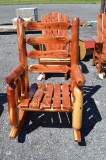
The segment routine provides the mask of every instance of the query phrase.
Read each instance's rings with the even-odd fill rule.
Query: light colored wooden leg
[[[76,130],[74,130],[74,138],[76,142],[81,142],[81,135],[80,131]]]
[[[13,126],[9,135],[9,138],[15,138],[19,133],[23,126],[26,119],[27,114],[28,113],[24,111],[20,111],[19,116],[19,125],[16,127]]]
[[[72,127],[76,130],[80,130],[80,129],[82,125],[82,119],[83,105],[83,94],[81,90],[77,87],[74,88],[74,93],[75,99],[73,104],[72,119]]]

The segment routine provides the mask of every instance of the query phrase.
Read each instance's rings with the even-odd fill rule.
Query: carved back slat
[[[51,13],[50,13],[46,15],[44,15],[41,17],[41,21],[44,22],[68,22],[69,20],[68,16],[64,14],[55,12]],[[67,36],[68,32],[66,28],[64,31],[60,29],[50,29],[52,30],[47,31],[49,30],[43,30],[43,37],[47,36],[51,37],[50,36],[52,37],[57,36]],[[53,49],[53,50],[62,49],[66,49],[66,45],[60,44],[55,44],[49,45],[51,44],[47,45],[46,46],[46,50]]]

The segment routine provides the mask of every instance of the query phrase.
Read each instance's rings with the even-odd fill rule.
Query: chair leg
[[[92,65],[93,67],[95,64],[95,54],[93,53]]]
[[[75,130],[74,128],[74,138],[76,142],[81,142],[81,134],[79,130]]]
[[[13,126],[9,135],[9,138],[14,138],[18,135],[22,128],[26,119],[27,114],[28,113],[24,111],[20,111],[19,116],[19,125],[16,127]]]
[[[100,73],[102,68],[102,65],[100,61],[98,63],[98,73]]]
[[[73,103],[72,120],[72,127],[76,130],[80,130],[82,126],[82,119],[83,105],[83,94],[81,90],[79,88],[75,87],[74,90],[75,101]]]

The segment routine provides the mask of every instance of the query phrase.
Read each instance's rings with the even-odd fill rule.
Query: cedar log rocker
[[[102,13],[104,14],[98,14],[97,17],[97,36],[94,36],[93,38],[95,42],[95,44],[93,56],[92,65],[95,65],[97,67],[98,73],[103,73],[103,76],[106,76],[106,13]]]
[[[10,123],[12,127],[9,137],[14,139],[18,135],[24,123],[26,118],[26,114],[28,111],[51,112],[72,112],[72,126],[74,130],[75,141],[80,142],[81,140],[81,136],[80,131],[82,124],[83,100],[83,86],[85,82],[85,79],[78,65],[79,41],[79,18],[73,18],[71,23],[67,22],[31,22],[25,23],[23,19],[19,18],[17,21],[18,48],[19,54],[19,63],[15,69],[8,74],[5,78],[7,84],[8,84],[7,88],[8,106],[9,117]],[[39,84],[35,83],[30,86],[29,87],[28,71],[34,72],[34,73],[42,71],[48,73],[48,72],[65,73],[68,71],[70,72],[70,83],[68,84],[64,82],[63,84],[56,84],[48,83],[50,84],[43,83]],[[25,29],[34,30],[49,30],[53,29],[54,31],[58,29],[64,30],[71,29],[71,39],[67,36],[62,36],[46,37],[35,37],[35,35],[32,37],[26,38]],[[53,58],[66,58],[69,56],[70,58],[70,66],[64,65],[65,64],[57,65],[49,65],[33,64],[28,67],[27,58],[28,57],[32,59],[36,59],[48,57]],[[47,51],[33,49],[27,52],[27,45],[32,45],[35,49],[37,44],[43,45],[47,45],[51,44],[52,42],[55,46],[59,45],[64,46],[68,45],[70,46],[68,51],[66,51],[61,48],[56,48],[56,50],[51,49],[51,48]],[[71,52],[69,51],[71,47]]]

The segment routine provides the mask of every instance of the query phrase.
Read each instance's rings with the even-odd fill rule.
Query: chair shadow
[[[85,58],[83,60],[79,61],[80,66],[81,64],[82,72],[85,74],[89,73],[89,71],[87,67],[84,63],[85,62],[87,62],[91,60],[92,59],[92,55],[89,55],[85,56]]]
[[[45,73],[45,77],[46,75],[45,79],[48,80],[49,78],[58,77],[65,78],[65,74],[63,73]],[[70,76],[69,72],[66,73],[67,77],[66,79],[68,80]]]
[[[7,94],[5,93],[0,93],[0,118],[2,114],[2,113],[4,109],[3,103],[4,105],[7,101]]]
[[[92,99],[92,95],[93,95],[102,87],[99,85],[95,85],[97,86],[84,86],[84,98],[83,113],[83,121],[81,130],[82,140],[79,144],[80,146],[84,146],[86,145],[85,138],[92,130],[96,124],[98,122],[102,120],[102,118],[98,109],[93,98]]]
[[[48,112],[44,113],[38,112],[30,112],[28,115],[26,122],[23,128],[18,136],[18,142],[20,143],[24,143],[26,138],[26,135],[32,132],[36,129],[41,126],[43,127],[60,128],[72,128],[72,118],[71,113],[54,113]],[[92,95],[96,93],[100,88],[100,86],[98,85],[94,86],[84,86],[84,101],[83,118],[83,122],[81,130],[82,141],[79,143],[77,143],[81,146],[86,146],[85,137],[89,134],[96,124],[97,122],[101,121],[102,118],[92,97]]]

